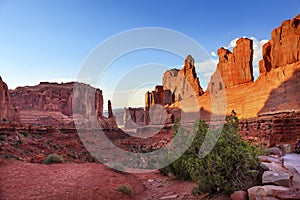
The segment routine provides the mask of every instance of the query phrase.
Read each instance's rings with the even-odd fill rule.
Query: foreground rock
[[[237,191],[230,195],[231,200],[248,200],[248,193],[245,191]]]
[[[275,192],[280,191],[287,191],[290,189],[288,188],[280,186],[266,185],[264,186],[256,186],[249,189],[248,188],[248,192],[249,200],[253,200],[262,199],[266,197],[274,197],[275,193]]]

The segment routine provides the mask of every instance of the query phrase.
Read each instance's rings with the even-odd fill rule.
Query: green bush
[[[123,193],[123,194],[131,196],[132,194],[132,190],[130,186],[126,185],[122,185],[118,186],[117,190]]]
[[[62,155],[52,154],[48,154],[44,161],[42,162],[45,164],[60,163],[62,163],[64,160]]]
[[[0,135],[0,141],[5,141],[6,139],[4,135]]]
[[[226,122],[223,127],[221,134],[219,138],[212,138],[211,142],[218,139],[218,140],[211,152],[203,158],[199,158],[199,151],[203,142],[209,126],[202,120],[197,121],[196,125],[198,126],[196,134],[192,144],[186,152],[177,160],[170,165],[160,170],[164,173],[172,172],[177,177],[183,179],[190,179],[198,182],[198,187],[193,192],[197,191],[213,193],[219,192],[226,193],[230,193],[237,190],[244,190],[256,184],[258,179],[258,174],[259,160],[258,160],[256,148],[250,145],[248,142],[244,141],[238,133],[238,119],[234,111],[231,115],[226,117]]]

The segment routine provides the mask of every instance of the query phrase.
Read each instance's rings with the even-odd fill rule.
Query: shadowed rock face
[[[80,92],[73,95],[74,83],[67,83],[63,84],[43,82],[36,86],[19,87],[9,93],[13,104],[19,107],[20,113],[21,123],[35,124],[39,124],[52,126],[67,127],[74,128],[73,114],[88,116],[95,116],[98,120],[102,128],[116,128],[117,126],[114,120],[111,112],[108,120],[103,115],[103,100],[102,91],[82,83],[76,83],[76,87]],[[77,106],[72,110],[72,103]],[[109,104],[110,108],[109,110],[111,111],[111,104]]]
[[[11,99],[9,95],[8,88],[6,84],[2,79],[0,76],[0,121],[13,121],[18,122],[19,120],[18,111],[17,113],[17,108],[13,107],[13,104],[11,103]]]
[[[299,61],[300,57],[300,14],[294,18],[283,22],[280,26],[272,31],[272,37],[270,41],[263,46],[263,59],[259,62],[260,73],[270,72],[271,68],[276,68],[288,65]]]

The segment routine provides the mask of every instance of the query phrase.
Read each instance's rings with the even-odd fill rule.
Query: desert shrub
[[[5,141],[6,139],[4,135],[0,135],[0,141]]]
[[[132,188],[130,186],[126,185],[121,185],[117,187],[117,190],[123,193],[123,194],[131,196],[133,191],[132,192]]]
[[[22,131],[21,133],[24,137],[28,137],[29,133],[28,132]]]
[[[62,163],[64,160],[62,155],[52,154],[48,154],[44,161],[42,162],[45,164],[60,163]]]
[[[258,173],[259,161],[257,155],[256,147],[251,146],[248,142],[244,141],[238,133],[238,119],[233,111],[231,115],[226,117],[226,123],[225,123],[220,136],[217,142],[211,152],[203,158],[199,158],[199,151],[203,142],[209,126],[202,120],[197,121],[196,135],[191,146],[189,148],[181,157],[170,165],[160,170],[164,173],[172,172],[176,177],[184,179],[192,179],[198,183],[198,187],[193,192],[197,191],[213,193],[217,192],[228,193],[238,190],[244,190],[256,184],[258,179]],[[218,139],[216,138],[212,138],[210,142]],[[211,143],[212,146],[215,143]]]

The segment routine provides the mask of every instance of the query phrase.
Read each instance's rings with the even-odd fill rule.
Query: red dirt
[[[77,199],[157,199],[172,195],[177,195],[177,199],[199,199],[199,196],[192,196],[191,191],[196,184],[192,182],[182,181],[176,181],[164,176],[157,171],[143,174],[131,174],[116,172],[102,164],[90,163],[69,163],[45,165],[44,164],[28,163],[12,160],[4,160],[0,162],[0,199]],[[127,185],[131,187],[133,191],[131,196],[125,195],[116,189],[121,185]]]

